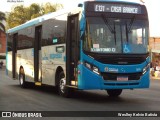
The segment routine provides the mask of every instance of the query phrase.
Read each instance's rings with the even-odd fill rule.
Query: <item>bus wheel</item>
[[[115,89],[113,90],[106,90],[109,96],[112,97],[117,97],[122,93],[122,89]]]
[[[21,72],[19,74],[19,82],[21,87],[24,88],[28,85],[26,85],[27,83],[25,81],[25,77],[24,72],[23,73]],[[23,68],[21,68],[20,71],[25,71],[23,69]]]
[[[64,72],[61,72],[59,75],[59,79],[58,90],[60,95],[64,97],[69,97],[70,95],[70,91],[68,87],[66,87],[66,82]]]

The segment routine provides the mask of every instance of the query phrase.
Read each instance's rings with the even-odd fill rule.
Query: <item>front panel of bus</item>
[[[79,79],[78,84],[78,89],[124,89],[145,88],[149,87],[149,51],[148,52],[149,26],[147,12],[145,6],[143,5],[131,3],[130,4],[126,3],[96,2],[86,2],[84,5],[84,13],[85,17],[81,17],[85,24],[85,28],[81,37],[81,64],[79,65],[79,69],[80,73],[78,79]]]

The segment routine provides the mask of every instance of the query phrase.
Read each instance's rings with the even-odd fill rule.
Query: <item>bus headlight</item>
[[[93,69],[92,69],[94,73],[98,74],[99,76],[100,73],[98,68],[94,66],[93,65]]]
[[[91,65],[92,64],[90,64],[86,62],[85,61],[85,66],[90,69],[92,68]]]
[[[148,65],[143,68],[143,74],[145,74],[150,67],[150,62]]]
[[[95,66],[90,64],[91,63],[85,62],[84,63],[85,67],[86,67],[95,73],[99,75],[100,73],[98,67]]]

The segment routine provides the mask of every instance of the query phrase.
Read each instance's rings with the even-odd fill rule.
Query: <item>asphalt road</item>
[[[0,111],[160,111],[160,80],[151,80],[151,85],[149,89],[124,90],[120,97],[116,98],[111,98],[107,95],[106,91],[97,90],[91,91],[77,91],[75,92],[73,97],[71,98],[64,98],[58,95],[56,91],[55,91],[53,87],[35,87],[31,85],[28,89],[24,89],[19,86],[19,81],[17,80],[11,80],[7,75],[6,77],[5,72],[4,70],[0,70]]]

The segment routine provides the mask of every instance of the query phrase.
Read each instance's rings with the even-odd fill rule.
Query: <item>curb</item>
[[[160,80],[160,77],[149,77],[153,80]]]

